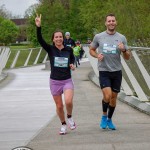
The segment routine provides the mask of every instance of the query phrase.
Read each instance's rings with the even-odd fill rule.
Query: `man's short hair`
[[[107,15],[106,14],[105,21],[106,21],[108,16],[115,17],[115,14],[111,13]]]

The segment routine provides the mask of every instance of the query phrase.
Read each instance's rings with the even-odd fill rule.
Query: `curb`
[[[146,102],[140,101],[137,97],[133,96],[129,96],[124,93],[126,92],[120,91],[120,93],[118,95],[118,100],[119,100],[129,105],[130,106],[131,106],[136,109],[148,115],[150,115],[150,102]],[[91,71],[88,76],[91,81],[99,87],[100,87],[99,82],[99,80],[97,76],[95,75],[94,71]]]
[[[0,76],[0,83],[7,78],[8,74],[9,73],[2,72]]]

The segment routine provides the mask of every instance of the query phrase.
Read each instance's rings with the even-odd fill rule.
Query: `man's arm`
[[[129,49],[127,50],[122,51],[123,54],[123,58],[127,60],[129,60],[131,56],[131,53]]]
[[[118,47],[123,54],[123,58],[127,60],[129,60],[131,55],[131,53],[129,49],[128,50],[127,41],[125,37],[124,38],[124,42],[122,43],[123,42],[118,43]]]
[[[97,54],[96,49],[90,46],[90,50],[89,51],[90,55],[96,58],[98,58],[98,52]]]
[[[37,37],[38,41],[43,48],[48,52],[49,46],[45,41],[42,36],[41,29],[41,13],[39,17],[38,13],[35,19],[35,23],[37,32]]]
[[[102,61],[104,57],[102,53],[98,54],[96,50],[97,49],[90,46],[90,52],[89,50],[90,55],[96,58],[100,61]]]

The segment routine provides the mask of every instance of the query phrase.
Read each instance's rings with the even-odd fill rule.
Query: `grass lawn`
[[[33,48],[28,45],[19,45],[21,46],[15,45],[17,46],[10,46],[10,49],[13,50],[22,50],[31,48]]]
[[[31,49],[32,49],[32,47],[31,47],[28,45],[19,45],[21,46],[16,45],[14,46],[10,46],[11,53],[6,65],[6,68],[10,68],[12,63],[13,63],[15,57],[18,51],[20,51],[20,53],[16,63],[15,67],[20,67],[24,66],[24,64],[29,54]],[[38,47],[39,48],[34,48],[33,49],[31,56],[29,60],[28,65],[33,65],[33,64],[36,59],[36,58],[38,55],[40,48]],[[42,63],[42,61],[43,61],[46,54],[46,53],[43,49],[37,63]]]

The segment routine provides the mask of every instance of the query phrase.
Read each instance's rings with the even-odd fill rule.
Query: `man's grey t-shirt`
[[[118,45],[121,41],[124,45],[126,50],[128,49],[127,42],[125,36],[117,32],[115,34],[111,35],[105,31],[95,35],[91,44],[92,47],[94,48],[98,48],[98,53],[102,53],[104,57],[102,61],[98,61],[98,70],[101,71],[107,71],[111,72],[118,71],[122,69],[121,60],[120,56],[121,52],[118,48]]]

